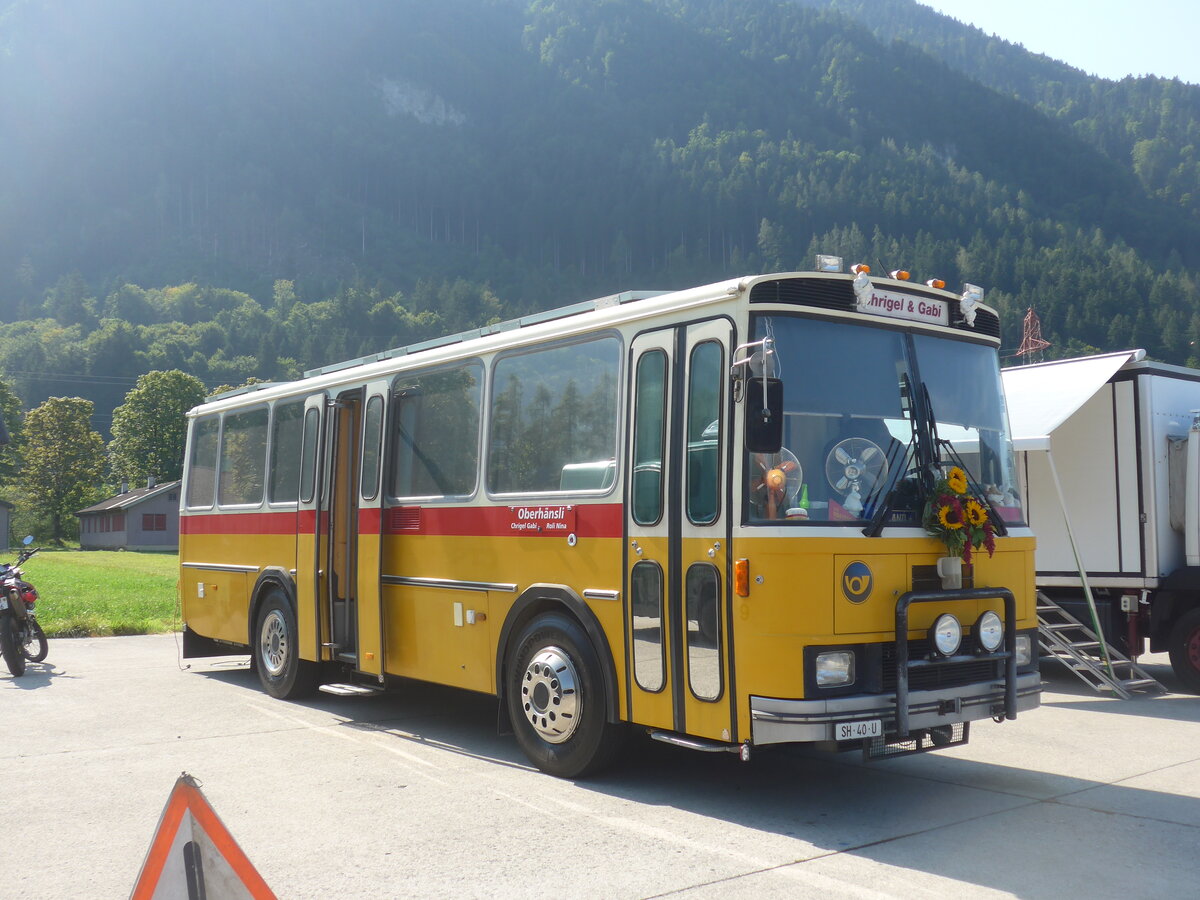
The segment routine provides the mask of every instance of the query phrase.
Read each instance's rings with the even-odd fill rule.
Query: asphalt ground
[[[104,898],[129,896],[176,778],[185,770],[200,782],[203,793],[267,884],[282,898],[493,897],[617,898],[874,897],[1182,898],[1200,896],[1200,697],[1176,693],[1126,701],[1100,696],[1063,670],[1048,667],[1042,707],[1005,724],[977,723],[967,747],[867,764],[856,753],[833,756],[795,748],[757,753],[751,763],[636,740],[613,771],[580,783],[555,779],[529,768],[511,737],[498,736],[493,699],[415,683],[383,696],[350,700],[324,695],[302,703],[274,701],[261,692],[243,657],[181,663],[174,635],[50,641],[49,659],[15,680],[0,666],[0,898]],[[1143,657],[1152,673],[1177,690],[1164,656]]]

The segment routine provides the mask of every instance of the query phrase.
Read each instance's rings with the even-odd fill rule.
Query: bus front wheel
[[[1190,610],[1179,618],[1172,627],[1169,640],[1169,655],[1173,670],[1186,689],[1194,693],[1200,693],[1200,606]]]
[[[280,699],[292,699],[309,695],[317,688],[317,663],[301,659],[299,654],[297,621],[291,605],[281,591],[274,589],[265,597],[259,609],[253,649],[256,669],[264,689],[270,696]]]
[[[610,762],[621,744],[624,728],[606,721],[606,697],[599,659],[585,632],[574,619],[559,613],[547,613],[534,618],[521,632],[506,665],[506,694],[511,723],[520,748],[541,771],[558,777],[572,778],[594,773]]]

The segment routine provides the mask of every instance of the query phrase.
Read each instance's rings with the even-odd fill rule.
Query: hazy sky
[[[929,7],[1036,52],[1056,58],[1084,71],[1116,80],[1128,75],[1154,74],[1200,85],[1200,56],[1195,47],[1200,34],[1200,0],[918,0]]]

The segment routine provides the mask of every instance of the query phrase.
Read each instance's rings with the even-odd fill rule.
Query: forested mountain
[[[624,289],[682,287],[739,274],[809,267],[817,250],[984,287],[1006,318],[1006,354],[1016,347],[1026,306],[1036,307],[1055,352],[1137,345],[1171,362],[1188,363],[1200,334],[1200,173],[1196,156],[1200,87],[1152,78],[1105,82],[961,25],[909,0],[361,0],[106,0],[0,0],[0,364],[27,405],[53,394],[82,394],[106,414],[142,371],[180,367],[212,385],[295,375],[302,369],[510,316]]]

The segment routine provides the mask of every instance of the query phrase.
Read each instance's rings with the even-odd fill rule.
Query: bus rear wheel
[[[255,666],[264,689],[270,696],[280,699],[292,699],[307,696],[314,692],[318,683],[318,664],[300,658],[296,617],[286,596],[277,589],[272,589],[264,599],[259,609],[253,647]]]
[[[1186,689],[1194,693],[1200,693],[1200,607],[1192,609],[1179,618],[1172,628],[1169,640],[1169,655],[1173,670]]]
[[[542,771],[558,777],[572,778],[594,773],[612,761],[623,740],[624,727],[606,721],[606,695],[599,659],[585,632],[574,619],[559,613],[546,613],[532,620],[521,632],[508,659],[506,670],[506,690],[508,710],[515,735],[524,753]]]

